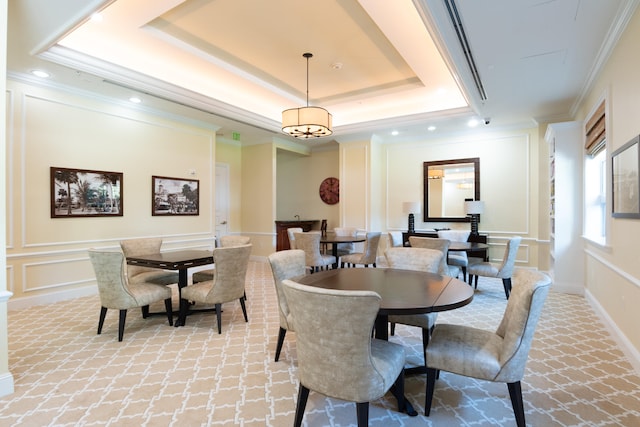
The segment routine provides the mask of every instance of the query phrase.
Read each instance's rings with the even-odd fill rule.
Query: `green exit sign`
[[[233,132],[232,135],[232,139],[238,141],[240,140],[240,133],[238,132]]]

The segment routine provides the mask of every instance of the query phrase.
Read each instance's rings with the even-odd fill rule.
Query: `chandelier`
[[[282,112],[282,132],[301,139],[317,138],[332,135],[332,116],[325,108],[309,106],[309,59],[314,55],[310,53],[304,53],[303,56],[307,61],[307,90],[306,95],[307,103],[306,107],[287,109]]]

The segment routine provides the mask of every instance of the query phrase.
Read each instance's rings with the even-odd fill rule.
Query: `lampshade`
[[[327,136],[332,135],[332,115],[325,109],[321,107],[308,106],[306,107],[294,108],[286,110],[282,112],[282,131],[298,138],[305,139]]]
[[[482,214],[484,210],[484,202],[482,201],[466,201],[465,200],[464,205],[465,214],[469,215],[478,214]]]
[[[314,56],[310,53],[304,53],[303,56],[307,61],[307,78],[306,107],[287,109],[282,112],[282,131],[297,138],[303,139],[316,138],[332,135],[332,116],[325,108],[309,106],[309,59]]]
[[[419,202],[403,202],[403,213],[407,214],[414,213],[418,213],[421,211],[421,207]]]

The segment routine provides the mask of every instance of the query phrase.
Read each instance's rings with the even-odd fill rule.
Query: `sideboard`
[[[287,231],[288,228],[301,228],[305,233],[314,229],[320,230],[320,220],[286,220],[284,221],[275,221],[277,238],[276,245],[276,250],[278,251],[290,249],[290,246]]]

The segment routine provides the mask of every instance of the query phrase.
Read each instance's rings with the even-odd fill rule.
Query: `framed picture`
[[[122,201],[123,187],[123,173],[54,167],[50,167],[51,196],[51,218],[123,216],[123,205]]]
[[[639,175],[640,163],[640,150],[639,145],[640,137],[637,136],[612,154],[612,216],[616,218],[640,218],[640,179]]]
[[[199,180],[194,180],[157,176],[152,176],[152,216],[182,215],[199,215]]]

